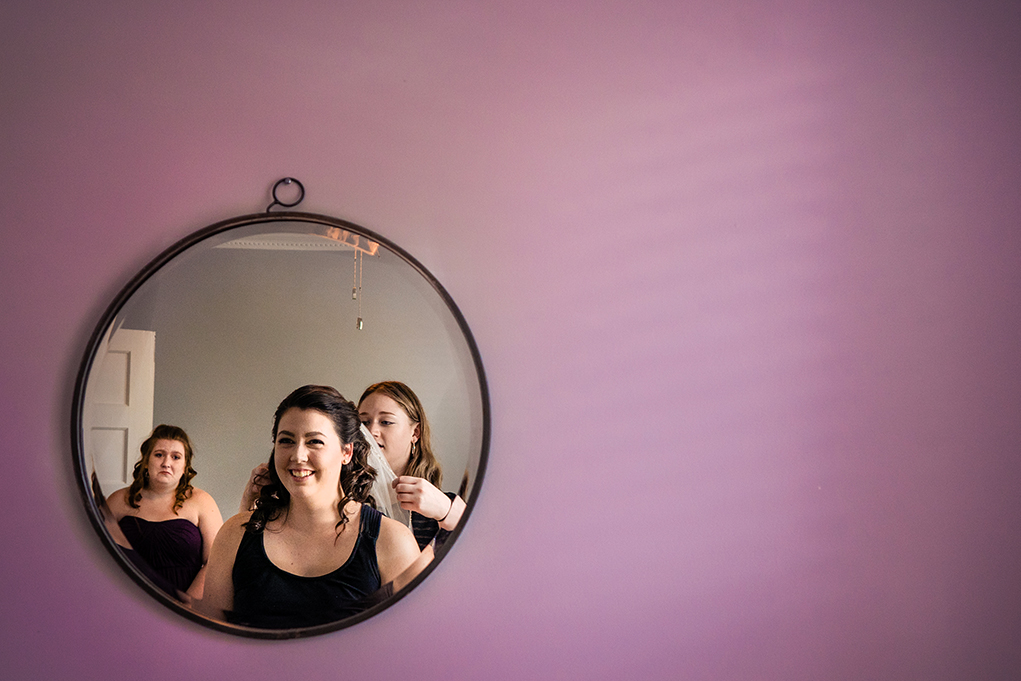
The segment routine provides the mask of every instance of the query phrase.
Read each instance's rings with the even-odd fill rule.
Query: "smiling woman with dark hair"
[[[115,521],[133,550],[157,575],[173,588],[172,595],[182,600],[200,599],[203,594],[205,567],[215,537],[222,523],[222,517],[214,500],[209,494],[190,485],[197,472],[192,465],[194,453],[190,440],[183,429],[169,425],[158,425],[140,447],[141,457],[134,467],[132,484],[113,493],[106,500]]]
[[[332,387],[309,385],[295,390],[277,407],[273,428],[274,447],[268,465],[268,481],[261,489],[253,511],[240,512],[225,523],[212,550],[203,610],[242,625],[271,629],[313,626],[341,620],[369,607],[382,587],[394,581],[421,556],[411,530],[377,511],[370,490],[376,473],[367,463],[369,446],[363,437],[356,407]]]
[[[363,436],[371,447],[366,461],[375,471],[375,479],[370,492],[374,495],[374,506],[385,515],[409,526],[412,530],[420,549],[424,551],[431,545],[439,548],[457,525],[466,507],[462,493],[443,492],[440,487],[443,479],[441,465],[432,451],[430,427],[422,403],[412,389],[400,381],[383,381],[369,386],[363,392],[358,404]],[[244,512],[253,510],[257,499],[270,477],[270,468],[265,464],[259,464],[252,471],[242,496],[240,510]],[[463,489],[467,484],[466,476],[460,484]]]

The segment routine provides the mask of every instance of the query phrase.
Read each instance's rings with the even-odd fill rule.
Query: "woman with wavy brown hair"
[[[222,517],[214,500],[209,494],[191,484],[196,472],[192,465],[194,452],[190,439],[184,430],[175,426],[162,424],[157,426],[140,447],[141,456],[134,466],[131,486],[115,491],[106,500],[115,521],[137,555],[175,590],[170,594],[181,600],[200,599],[203,594],[205,567],[215,537],[222,523]]]
[[[212,549],[202,607],[208,614],[247,626],[272,629],[313,626],[341,620],[370,606],[382,587],[394,581],[421,556],[410,529],[376,511],[371,490],[376,471],[366,462],[369,451],[355,406],[332,387],[311,385],[295,390],[279,404],[274,417],[272,450],[266,472],[268,480],[261,488],[253,510],[246,510],[226,521]]]
[[[359,418],[377,443],[394,478],[392,484],[400,508],[410,513],[410,523],[420,547],[423,548],[434,540],[441,544],[448,532],[456,527],[466,505],[459,495],[441,490],[443,471],[432,450],[430,428],[422,403],[410,387],[398,381],[386,381],[367,386],[359,401]]]

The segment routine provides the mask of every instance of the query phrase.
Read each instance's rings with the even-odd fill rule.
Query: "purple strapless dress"
[[[202,536],[197,526],[187,519],[179,518],[156,522],[146,520],[133,516],[123,516],[118,523],[121,529],[135,551],[152,569],[175,588],[184,591],[188,589],[202,565]]]

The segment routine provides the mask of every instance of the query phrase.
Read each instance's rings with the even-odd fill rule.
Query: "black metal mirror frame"
[[[312,636],[338,630],[368,619],[399,601],[427,577],[454,545],[474,507],[485,474],[490,438],[490,411],[488,389],[479,351],[466,321],[451,297],[434,276],[412,256],[394,243],[370,230],[348,221],[319,214],[290,211],[281,211],[245,215],[227,219],[190,234],[160,254],[127,284],[105,311],[88,342],[74,388],[71,425],[71,439],[76,478],[87,515],[107,550],[140,587],[176,613],[214,629],[254,638],[286,639]],[[460,522],[443,545],[437,549],[433,561],[405,587],[386,600],[354,616],[331,623],[306,628],[271,630],[246,627],[207,617],[170,597],[139,573],[117,546],[103,523],[100,509],[94,496],[85,454],[84,413],[86,385],[105,333],[125,305],[144,283],[176,257],[212,236],[240,227],[287,221],[297,221],[345,230],[381,244],[396,254],[419,273],[441,298],[456,321],[470,351],[479,385],[483,429],[473,494],[466,500],[466,508]]]

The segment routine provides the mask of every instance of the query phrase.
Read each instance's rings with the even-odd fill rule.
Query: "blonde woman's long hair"
[[[417,442],[413,443],[410,458],[403,475],[423,478],[440,490],[442,481],[442,469],[431,448],[430,428],[422,405],[416,394],[406,384],[396,381],[384,381],[368,386],[359,400],[359,407],[370,395],[378,393],[391,398],[399,405],[412,422],[419,427],[419,437]]]

